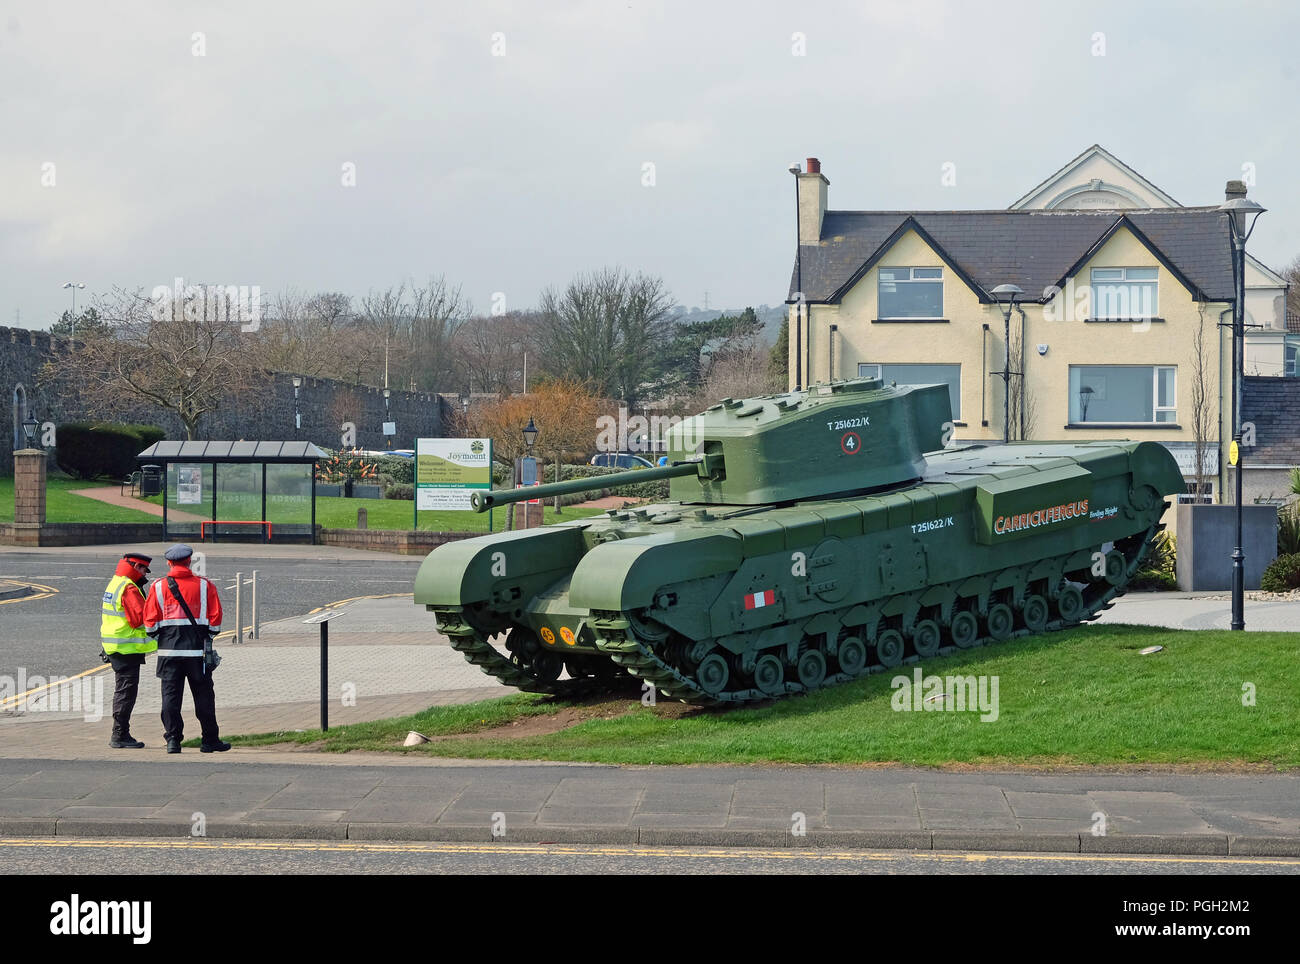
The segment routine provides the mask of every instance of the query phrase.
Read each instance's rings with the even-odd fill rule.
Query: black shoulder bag
[[[202,630],[204,634],[204,665],[205,671],[210,672],[216,669],[221,662],[221,658],[212,644],[212,638],[210,630],[199,626],[188,605],[179,591],[178,585],[174,577],[168,575],[167,582],[172,595],[180,605],[194,628]]]

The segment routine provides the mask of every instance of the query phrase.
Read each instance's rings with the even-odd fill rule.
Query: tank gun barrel
[[[534,499],[541,499],[581,492],[698,474],[703,466],[703,461],[687,461],[665,466],[614,473],[593,477],[499,491],[475,491],[471,497],[471,505],[476,512],[483,512],[494,507]]]

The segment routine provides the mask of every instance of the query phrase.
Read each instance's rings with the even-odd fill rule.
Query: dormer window
[[[941,267],[895,267],[878,269],[878,318],[883,319],[921,319],[935,320],[943,318],[943,284]]]
[[[1091,268],[1091,304],[1090,319],[1098,321],[1128,321],[1150,319],[1158,317],[1158,269],[1154,267]]]

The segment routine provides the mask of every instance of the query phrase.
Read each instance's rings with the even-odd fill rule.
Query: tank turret
[[[953,428],[947,386],[886,386],[878,379],[858,379],[816,386],[812,390],[750,399],[725,399],[700,414],[681,421],[666,434],[670,465],[500,492],[474,493],[471,502],[476,511],[527,499],[545,498],[670,478],[670,499],[684,504],[761,505],[869,491],[915,482],[924,473],[924,452],[942,449]]]

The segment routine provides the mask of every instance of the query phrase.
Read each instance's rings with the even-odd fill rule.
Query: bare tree
[[[322,292],[309,297],[291,289],[277,295],[273,300],[269,314],[256,335],[261,364],[271,370],[297,373],[309,377],[339,377],[348,371],[348,329],[352,317],[351,298],[345,294],[334,292]]]
[[[1194,443],[1194,458],[1195,502],[1199,503],[1206,484],[1206,465],[1210,442],[1214,434],[1214,405],[1215,395],[1213,387],[1214,373],[1211,367],[1213,363],[1207,343],[1207,323],[1204,304],[1199,309],[1197,326],[1192,343],[1191,423]]]
[[[697,412],[724,398],[741,398],[771,394],[784,390],[785,376],[770,366],[770,350],[758,335],[751,335],[737,343],[731,344],[726,353],[713,360],[693,406]]]
[[[1011,440],[1027,440],[1033,437],[1037,413],[1036,399],[1029,393],[1024,373],[1026,369],[1026,342],[1024,332],[1024,313],[1017,305],[1017,309],[1021,314],[1021,326],[1011,328],[1010,355],[1013,371],[1009,383],[1010,396],[1009,400],[1010,434]]]
[[[116,413],[131,402],[177,413],[189,439],[196,439],[201,418],[217,409],[224,397],[237,394],[257,379],[260,369],[254,340],[242,328],[241,309],[227,293],[218,289],[191,286],[179,300],[146,297],[141,290],[129,291],[118,288],[98,301],[97,310],[109,328],[79,343],[58,366],[46,365],[45,378],[75,384],[90,411],[107,414]]]
[[[561,293],[549,288],[543,293],[540,303],[541,322],[539,340],[546,369],[555,376],[588,383],[594,394],[628,400],[629,406],[655,388],[663,373],[672,300],[662,279],[638,274],[634,278],[621,268],[608,268],[575,278]]]

